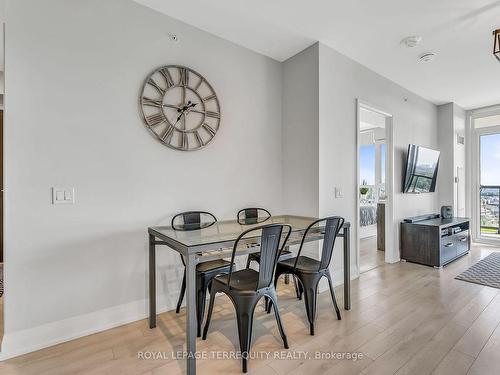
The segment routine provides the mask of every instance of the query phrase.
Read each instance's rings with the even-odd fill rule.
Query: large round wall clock
[[[201,149],[211,142],[219,129],[221,114],[219,101],[213,88],[203,76],[191,69],[183,66],[173,65],[168,65],[160,68],[151,73],[145,81],[140,99],[141,109],[146,126],[157,139],[165,145],[171,148],[184,151],[191,151]]]

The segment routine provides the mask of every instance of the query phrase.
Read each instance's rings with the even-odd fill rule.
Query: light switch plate
[[[71,188],[53,187],[52,190],[52,204],[74,204],[75,202],[75,190],[72,186]]]
[[[343,198],[343,194],[342,190],[338,187],[335,187],[335,198]]]

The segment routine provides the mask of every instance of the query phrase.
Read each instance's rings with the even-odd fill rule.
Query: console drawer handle
[[[462,237],[461,239],[460,237],[460,242],[465,242],[469,239],[466,237]]]
[[[444,247],[449,247],[453,246],[453,242],[450,242],[446,244],[445,243]]]

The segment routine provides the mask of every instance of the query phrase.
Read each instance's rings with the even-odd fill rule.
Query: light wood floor
[[[475,246],[471,254],[440,270],[408,263],[386,264],[365,273],[352,284],[353,310],[343,312],[342,321],[335,320],[329,293],[322,293],[319,298],[316,337],[309,337],[303,302],[294,299],[291,287],[279,284],[279,301],[290,346],[290,350],[283,350],[273,316],[265,314],[262,306],[258,307],[254,324],[253,352],[280,351],[284,354],[302,351],[313,352],[359,352],[364,354],[363,360],[252,359],[249,364],[249,372],[255,374],[343,374],[398,374],[482,374],[500,374],[500,290],[454,280],[457,274],[496,248]],[[138,360],[138,351],[172,352],[183,349],[185,314],[161,313],[158,329],[150,330],[144,320],[49,348],[0,363],[0,374],[52,375],[63,374],[120,374],[171,375],[181,373],[185,362],[170,359]],[[238,342],[233,309],[224,296],[217,301],[208,340],[198,342],[199,351],[233,351]],[[235,359],[222,360],[209,359],[198,361],[198,374],[240,374],[240,361]],[[338,298],[342,304],[341,288],[337,288]]]
[[[377,239],[376,235],[371,237],[365,238],[360,239],[360,273],[363,273],[373,269],[385,263],[385,252],[377,250]]]

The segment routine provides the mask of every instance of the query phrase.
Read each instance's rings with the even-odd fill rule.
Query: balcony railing
[[[500,235],[500,185],[481,185],[480,190],[480,212],[481,234],[492,235]]]

